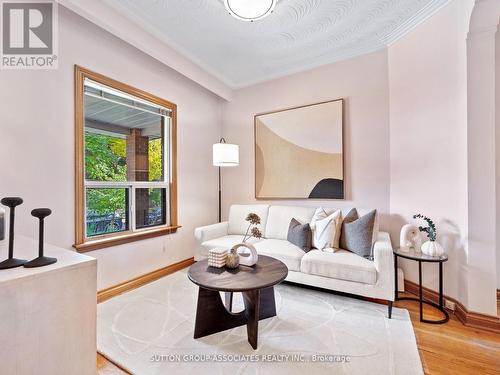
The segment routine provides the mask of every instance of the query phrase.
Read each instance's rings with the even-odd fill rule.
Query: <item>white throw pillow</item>
[[[330,215],[336,211],[337,210],[331,209],[326,209],[322,207],[320,207],[316,209],[314,214],[311,220],[310,225],[313,235],[313,240],[312,245],[314,248],[318,248],[315,246],[314,239],[314,234],[316,226],[316,222],[323,219],[327,218]]]
[[[311,220],[310,226],[312,230],[314,230],[316,222],[317,221],[323,219],[327,217],[335,211],[336,210],[331,209],[327,210],[321,207],[316,209],[314,214]]]
[[[340,210],[335,211],[335,212],[324,218],[318,219],[313,221],[311,226],[313,233],[313,247],[322,250],[326,248],[338,248],[339,246],[340,235],[342,223],[342,214]],[[319,217],[325,215],[317,211]]]

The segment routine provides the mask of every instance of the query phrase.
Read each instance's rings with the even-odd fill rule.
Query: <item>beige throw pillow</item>
[[[331,248],[339,248],[339,243],[342,224],[342,214],[340,210],[338,210],[327,216],[326,211],[320,207],[316,212],[311,223],[311,227],[313,232],[313,239],[312,243],[314,247],[320,250]]]

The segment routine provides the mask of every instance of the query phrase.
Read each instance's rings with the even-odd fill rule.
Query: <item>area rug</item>
[[[186,272],[180,271],[147,285],[111,299],[98,305],[97,334],[97,350],[107,358],[132,374],[143,375],[176,374],[232,374],[301,374],[403,374],[407,375],[423,373],[408,310],[393,308],[392,319],[387,319],[387,306],[288,284],[281,284],[275,287],[277,316],[260,321],[258,348],[254,351],[247,341],[246,326],[239,327],[195,340],[193,334],[198,288],[188,280]],[[241,295],[235,294],[235,311],[242,310],[243,304]]]

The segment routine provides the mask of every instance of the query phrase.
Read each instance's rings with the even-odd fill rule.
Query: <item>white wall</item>
[[[240,145],[240,167],[223,169],[223,197],[224,207],[223,211],[226,216],[230,203],[255,203],[254,178],[254,114],[341,98],[345,98],[344,150],[345,164],[346,200],[340,201],[294,200],[278,200],[270,203],[283,205],[290,204],[315,206],[346,207],[352,206],[372,208],[377,208],[382,216],[382,228],[385,224],[385,216],[389,210],[389,131],[387,57],[386,50],[371,54],[238,90],[231,101],[226,103],[223,108],[223,134],[227,141]],[[292,174],[294,166],[290,166]]]
[[[98,290],[193,256],[193,230],[196,226],[215,221],[217,216],[217,183],[216,170],[211,165],[211,144],[220,137],[220,102],[218,97],[162,64],[64,8],[59,7],[60,60],[58,69],[53,71],[0,71],[0,197],[11,195],[24,197],[25,202],[18,211],[16,232],[36,237],[36,221],[28,214],[32,208],[45,206],[53,209],[53,215],[47,219],[47,242],[70,249],[74,241],[74,121],[74,64],[78,64],[171,101],[178,105],[178,202],[179,224],[183,226],[176,234],[87,253],[98,259]]]

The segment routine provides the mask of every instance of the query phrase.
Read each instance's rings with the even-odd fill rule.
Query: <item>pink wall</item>
[[[496,62],[495,67],[495,74],[496,80],[495,95],[496,101],[495,105],[496,119],[495,117],[496,125],[496,217],[500,219],[500,29],[498,26],[495,38],[495,52],[496,50],[495,58]],[[496,265],[497,263],[496,272],[497,282],[496,287],[500,290],[500,220],[496,220]]]
[[[486,281],[490,289],[491,270],[500,257],[482,256],[480,247],[468,238],[470,230],[481,229],[480,220],[470,221],[470,199],[482,194],[470,188],[470,162],[477,162],[471,144],[475,131],[468,136],[467,111],[467,54],[465,41],[474,0],[452,2],[421,25],[385,50],[238,90],[230,102],[223,102],[214,94],[150,57],[60,6],[60,54],[59,69],[54,71],[0,71],[0,161],[0,196],[21,195],[26,203],[19,209],[17,233],[35,236],[37,222],[29,216],[29,210],[36,206],[53,207],[54,213],[47,223],[47,241],[69,249],[74,242],[73,99],[73,65],[78,64],[175,102],[178,106],[179,223],[184,226],[177,234],[97,251],[89,254],[98,258],[98,288],[104,288],[192,256],[194,227],[215,222],[217,213],[216,170],[211,164],[211,145],[223,134],[227,140],[240,145],[240,167],[223,169],[224,214],[232,203],[254,203],[254,161],[253,116],[258,113],[339,98],[345,98],[345,129],[346,201],[279,200],[270,203],[317,206],[377,208],[382,215],[381,228],[390,231],[394,245],[398,246],[399,228],[419,211],[436,220],[440,234],[438,240],[446,246],[450,259],[445,266],[445,293],[460,300],[474,311],[492,313],[493,299],[482,293]],[[424,285],[437,289],[437,272],[431,267],[424,267]],[[404,263],[405,277],[417,281],[415,264]]]
[[[192,256],[194,243],[193,232],[195,227],[215,221],[217,216],[216,188],[217,184],[216,170],[211,165],[211,144],[220,137],[220,101],[217,96],[162,64],[64,8],[59,7],[60,60],[58,69],[53,71],[0,71],[0,179],[0,196],[19,195],[25,199],[25,204],[18,210],[17,233],[36,236],[36,223],[29,213],[32,208],[43,206],[51,207],[54,213],[47,221],[47,242],[70,249],[74,241],[74,139],[73,66],[77,64],[137,87],[178,104],[178,170],[179,222],[182,227],[177,234],[88,253],[98,259],[98,289],[104,288]]]
[[[389,47],[390,123],[390,152],[391,156],[390,209],[392,216],[392,238],[398,235],[402,224],[410,221],[413,214],[420,212],[434,219],[438,228],[438,240],[445,246],[450,259],[445,265],[445,293],[467,304],[467,241],[468,231],[467,178],[467,99],[466,40],[469,19],[473,4],[473,0],[465,2],[454,1],[414,30]],[[437,272],[435,265],[424,265],[424,285],[437,290]],[[406,279],[417,281],[418,276],[416,263],[403,262]]]
[[[345,147],[347,196],[346,201],[270,201],[275,204],[375,207],[382,213],[382,229],[389,230],[394,245],[399,246],[399,232],[402,225],[413,220],[412,215],[420,212],[433,218],[437,224],[439,233],[438,240],[445,246],[450,258],[445,265],[445,293],[459,300],[470,310],[494,315],[495,297],[488,291],[494,287],[495,273],[490,271],[497,262],[488,254],[481,254],[483,248],[469,238],[470,193],[468,167],[470,157],[467,114],[467,50],[466,39],[474,0],[452,2],[386,50],[264,83],[236,91],[234,98],[223,106],[223,134],[228,141],[240,144],[240,167],[224,169],[224,213],[232,203],[254,203],[254,161],[253,116],[258,113],[342,97],[346,99]],[[436,290],[438,273],[435,265],[424,265],[424,285]],[[418,278],[416,263],[402,261],[406,278],[416,282]],[[485,221],[477,219],[472,227],[485,227]],[[474,196],[482,195],[479,190]]]
[[[381,51],[371,54],[238,90],[231,101],[226,103],[223,108],[223,134],[227,141],[240,145],[240,167],[223,169],[224,187],[224,211],[227,215],[229,205],[235,203],[251,203],[256,201],[254,197],[254,114],[340,98],[345,98],[344,144],[347,200],[340,201],[296,200],[292,201],[282,200],[270,202],[276,204],[342,207],[356,206],[378,209],[384,219],[389,210],[389,129],[387,59],[387,51]],[[382,227],[386,223],[382,219]]]
[[[495,156],[498,145],[496,141],[495,108],[495,38],[500,16],[500,3],[496,0],[482,0],[476,2],[471,18],[469,32],[467,39],[468,117],[468,218],[469,222],[468,239],[468,305],[475,311],[481,310],[493,315],[497,313],[496,294],[496,269],[497,227],[496,204],[497,196]]]

